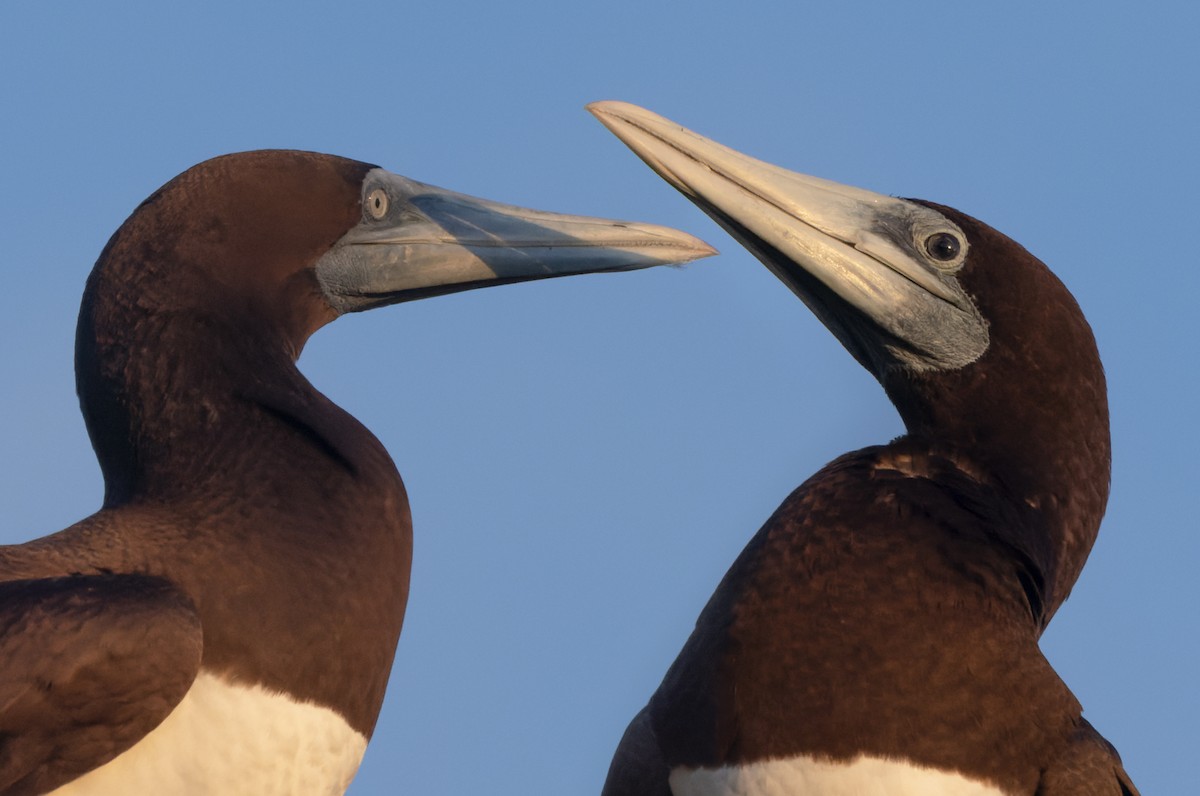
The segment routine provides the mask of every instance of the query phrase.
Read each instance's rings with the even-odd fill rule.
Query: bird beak
[[[952,231],[963,247],[955,265],[960,266],[966,255],[967,239],[947,217],[926,206],[786,170],[735,151],[642,108],[622,102],[596,102],[587,108],[656,172],[716,220],[798,295],[864,366],[878,374],[896,352],[879,357],[879,328],[888,334],[888,345],[914,347],[913,361],[939,367],[962,363],[955,327],[972,330],[978,325],[978,313],[947,267],[932,264],[921,250],[921,241],[938,231]],[[938,336],[955,333],[955,350],[941,350]]]
[[[587,273],[634,270],[664,264],[678,264],[715,254],[716,250],[691,235],[661,226],[544,212],[493,202],[428,185],[376,168],[363,179],[363,222],[351,230],[316,264],[317,275],[329,302],[340,312],[358,311],[388,304],[493,285]]]

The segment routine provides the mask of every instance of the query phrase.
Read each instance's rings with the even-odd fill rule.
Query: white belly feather
[[[295,701],[285,695],[254,686],[233,685],[202,671],[182,701],[159,727],[115,759],[52,792],[51,796],[123,796],[156,794],[254,796],[342,795],[355,774],[366,747],[367,740],[331,708]]]
[[[966,778],[960,774],[929,769],[900,761],[862,755],[847,763],[830,762],[802,755],[795,757],[713,769],[691,769],[679,767],[672,770],[669,780],[673,796],[1005,796],[996,785]]]

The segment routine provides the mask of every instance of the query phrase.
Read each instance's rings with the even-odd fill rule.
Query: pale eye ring
[[[933,258],[941,262],[948,262],[954,260],[961,250],[961,243],[957,237],[947,232],[938,232],[928,237],[925,242],[926,252]]]
[[[376,188],[370,192],[366,198],[366,208],[368,213],[373,219],[378,220],[382,219],[387,213],[389,202],[387,192],[380,188]]]

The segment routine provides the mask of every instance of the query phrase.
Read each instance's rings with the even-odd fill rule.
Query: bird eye
[[[387,213],[389,201],[387,194],[383,189],[377,188],[369,193],[366,199],[367,210],[371,217],[376,220],[382,219]]]
[[[943,262],[953,261],[961,251],[961,244],[957,237],[949,233],[940,232],[934,234],[927,238],[924,245],[927,252],[933,259]]]

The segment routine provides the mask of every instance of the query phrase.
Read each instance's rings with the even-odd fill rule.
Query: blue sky
[[[808,174],[955,206],[1005,231],[1047,262],[1075,293],[1095,329],[1109,379],[1115,462],[1110,508],[1087,570],[1044,638],[1043,648],[1147,795],[1193,789],[1200,671],[1197,493],[1197,211],[1200,69],[1194,38],[1200,19],[1195,4],[1080,4],[606,2],[516,2],[168,5],[7,3],[0,7],[0,275],[0,360],[9,375],[0,396],[2,542],[18,542],[63,528],[98,508],[103,489],[73,394],[74,322],[85,277],[106,240],[143,197],[193,163],[224,152],[267,147],[305,148],[358,158],[439,186],[529,207],[665,223],[704,237],[723,254],[683,268],[532,283],[444,297],[344,318],[313,338],[300,364],[316,386],[359,418],[388,446],[410,489],[416,536],[411,600],[387,701],[352,794],[597,793],[623,726],[652,692],[728,564],[789,491],[834,456],[900,434],[900,421],[874,381],[763,267],[639,161],[582,109],[592,99],[634,101],[749,154]]]

